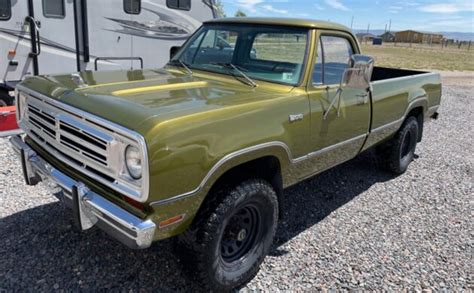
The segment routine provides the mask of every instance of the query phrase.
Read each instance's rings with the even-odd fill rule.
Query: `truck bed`
[[[429,72],[411,70],[381,67],[374,67],[371,80],[372,82],[401,77],[418,75],[427,73]]]
[[[408,109],[420,108],[426,115],[425,120],[435,113],[440,104],[441,96],[441,79],[439,73],[434,73],[419,71],[378,67],[374,67],[371,80],[372,92],[372,110],[371,129],[369,137],[364,148],[368,148],[383,140],[387,139],[399,129],[408,113]]]

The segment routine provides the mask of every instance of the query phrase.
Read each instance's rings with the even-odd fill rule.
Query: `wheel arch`
[[[427,94],[422,94],[413,100],[410,104],[407,110],[405,115],[404,122],[410,117],[414,117],[417,119],[418,125],[419,134],[418,137],[418,142],[422,142],[423,133],[424,119],[424,115],[428,109],[428,99],[426,95]]]
[[[405,121],[411,117],[413,117],[417,119],[418,125],[418,138],[417,142],[421,142],[423,136],[424,114],[425,108],[424,110],[423,106],[419,106],[410,110],[405,119]]]
[[[248,179],[262,179],[268,182],[274,189],[280,203],[283,195],[284,179],[285,171],[291,163],[292,158],[289,150],[286,145],[278,143],[262,148],[233,157],[220,166],[218,170],[216,170],[205,184],[206,188],[202,192],[206,195],[200,206],[199,210],[204,206],[206,202],[211,200],[218,195],[218,190],[231,187]]]

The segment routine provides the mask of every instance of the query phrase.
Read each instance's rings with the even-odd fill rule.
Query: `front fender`
[[[249,147],[229,154],[224,157],[215,164],[196,188],[185,193],[161,200],[149,203],[153,210],[152,220],[158,224],[177,215],[183,215],[184,219],[181,223],[167,227],[159,227],[155,236],[155,240],[165,239],[182,233],[192,222],[201,205],[212,187],[221,176],[233,168],[257,159],[270,156],[276,157],[280,163],[281,171],[284,178],[291,178],[283,174],[290,174],[293,161],[291,151],[285,143],[277,141],[273,141]]]

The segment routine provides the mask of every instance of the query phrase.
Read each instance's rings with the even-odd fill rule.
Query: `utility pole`
[[[354,16],[352,16],[351,22],[351,26],[350,27],[352,31],[353,28]]]
[[[389,25],[388,32],[391,32],[391,21],[392,23],[391,18],[389,21]]]
[[[388,32],[387,31],[387,24],[385,24],[385,28],[384,33]]]
[[[365,38],[365,40],[366,42],[365,41],[366,45],[367,45],[369,37],[368,35],[370,30],[370,24],[369,22],[367,30],[367,34]]]

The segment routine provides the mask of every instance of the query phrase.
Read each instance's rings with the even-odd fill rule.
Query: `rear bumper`
[[[90,190],[84,183],[77,181],[63,173],[49,164],[24,142],[20,136],[15,136],[9,139],[14,149],[20,156],[25,180],[28,185],[35,185],[42,181],[44,181],[57,197],[71,207],[73,211],[74,218],[81,230],[86,230],[94,226],[97,226],[116,239],[131,248],[140,249],[149,247],[152,243],[156,228],[156,225],[150,220],[143,220],[128,212],[108,200],[102,196]]]

